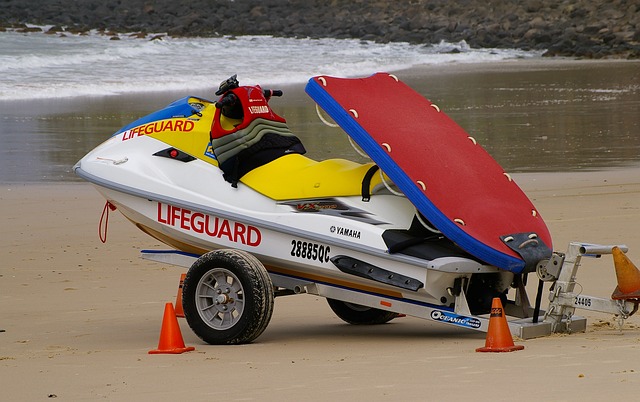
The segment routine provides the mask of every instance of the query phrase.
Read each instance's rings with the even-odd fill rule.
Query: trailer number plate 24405
[[[577,296],[576,298],[575,296],[574,304],[577,306],[590,307],[592,303],[591,304],[591,300],[589,297]]]

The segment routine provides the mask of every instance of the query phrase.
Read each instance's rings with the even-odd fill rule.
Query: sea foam
[[[232,74],[238,74],[244,84],[280,85],[306,82],[310,76],[321,74],[340,76],[366,76],[379,71],[393,71],[425,64],[432,65],[452,63],[494,62],[515,58],[539,57],[540,53],[517,50],[487,49],[472,49],[465,43],[442,43],[430,46],[414,45],[406,43],[378,43],[353,39],[301,39],[254,36],[203,38],[173,38],[164,36],[159,40],[140,39],[121,34],[118,41],[101,34],[59,36],[36,33],[0,32],[0,100],[86,96],[104,96],[128,93],[211,88]]]

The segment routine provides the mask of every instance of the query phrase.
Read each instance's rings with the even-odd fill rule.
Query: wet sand
[[[471,135],[509,172],[571,171],[638,164],[640,152],[640,114],[640,61],[587,61],[542,58],[504,61],[499,63],[453,63],[445,65],[427,65],[395,72],[399,78],[435,103]],[[214,100],[218,82],[198,82],[203,87],[176,92],[136,93],[107,96],[25,100],[0,102],[0,183],[79,181],[70,169],[80,158],[123,126],[189,94]],[[271,100],[275,112],[286,118],[292,131],[300,137],[312,158],[323,159],[334,157],[359,158],[341,130],[325,126],[317,117],[313,101],[305,94],[302,82],[273,88],[284,90],[285,96]],[[262,82],[263,87],[270,88],[270,82]],[[362,71],[363,77],[375,71]],[[240,77],[241,83],[250,84]]]
[[[2,226],[0,290],[0,371],[2,399],[16,401],[43,400],[56,397],[60,400],[151,400],[162,401],[215,399],[226,400],[437,400],[454,399],[539,401],[602,400],[615,394],[617,399],[636,399],[640,382],[640,318],[631,317],[620,332],[610,315],[577,311],[588,318],[587,332],[515,341],[526,349],[508,354],[478,354],[474,349],[484,345],[484,334],[436,324],[410,317],[397,319],[386,325],[370,327],[349,326],[333,315],[323,298],[306,295],[277,298],[273,319],[264,334],[253,344],[238,346],[211,346],[202,343],[180,319],[184,342],[197,350],[180,355],[148,355],[158,344],[164,304],[175,301],[181,269],[140,259],[140,249],[165,248],[136,229],[117,212],[110,215],[107,244],[98,240],[98,225],[104,201],[89,184],[60,184],[0,185],[0,220]],[[514,175],[515,179],[533,200],[550,227],[557,251],[564,251],[569,240],[629,245],[629,257],[640,264],[640,169],[617,169],[598,172]],[[616,284],[611,257],[585,260],[577,276],[585,294],[609,297]]]

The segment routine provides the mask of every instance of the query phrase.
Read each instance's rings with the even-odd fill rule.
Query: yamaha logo
[[[356,230],[341,227],[331,226],[330,231],[332,233],[334,233],[341,236],[359,239],[361,238],[361,232]]]

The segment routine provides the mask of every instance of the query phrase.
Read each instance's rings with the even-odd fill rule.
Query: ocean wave
[[[305,82],[310,76],[321,74],[344,76],[364,76],[380,71],[393,71],[411,67],[416,65],[499,61],[512,58],[539,57],[540,53],[515,50],[472,49],[465,43],[442,43],[431,46],[421,46],[404,43],[389,43],[383,44],[353,39],[300,39],[253,36],[210,38],[177,38],[165,37],[161,40],[144,40],[121,35],[117,41],[103,35],[73,36],[61,37],[36,33],[1,32],[0,37],[0,73],[4,78],[0,83],[0,100],[112,95],[125,93],[203,88],[212,86],[232,74],[238,74],[243,83],[263,83],[271,85]]]

